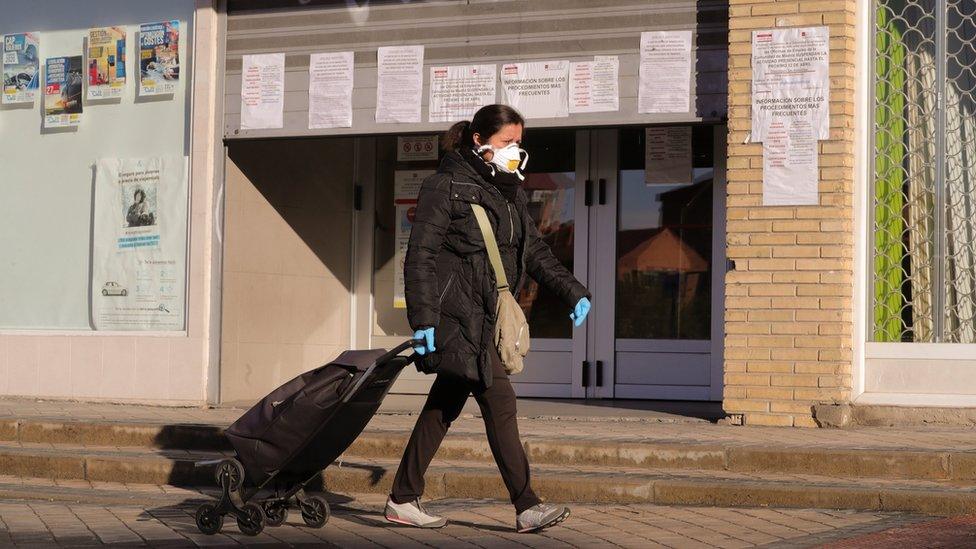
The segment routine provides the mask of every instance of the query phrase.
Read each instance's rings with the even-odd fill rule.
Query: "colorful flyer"
[[[90,28],[88,36],[88,88],[87,97],[92,100],[116,98],[121,97],[124,92],[126,80],[125,62],[126,58],[126,31],[120,27]]]
[[[144,24],[140,26],[139,37],[140,59],[140,96],[166,95],[175,93],[179,83],[180,73],[179,40],[179,20]]]
[[[35,32],[12,34],[3,36],[2,62],[3,84],[2,102],[6,104],[33,103],[36,97],[40,79],[39,60],[39,33]]]
[[[79,124],[81,119],[83,82],[82,75],[82,56],[47,58],[45,66],[46,80],[44,98],[44,126],[48,128],[74,126]]]

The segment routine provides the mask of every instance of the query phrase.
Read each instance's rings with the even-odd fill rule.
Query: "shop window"
[[[872,340],[880,342],[929,342],[976,343],[976,135],[976,4],[968,0],[881,0],[875,4],[874,165],[872,198],[873,242],[872,265]]]
[[[0,286],[0,330],[135,332],[183,332],[186,328],[190,125],[194,0],[152,2],[110,1],[82,4],[74,0],[49,0],[40,11],[35,3],[4,3],[0,24],[4,53],[3,104],[0,108]],[[140,36],[154,32],[154,40],[140,43]]]

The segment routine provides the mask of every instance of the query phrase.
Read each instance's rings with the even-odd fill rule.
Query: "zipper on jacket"
[[[452,272],[452,273],[447,282],[439,297],[438,304],[441,304],[447,292],[451,286],[454,281],[456,276],[456,272]]]
[[[514,235],[514,217],[511,208],[511,203],[507,201],[506,202],[510,220],[510,235],[509,244],[513,243]]]
[[[465,182],[461,182],[452,180],[452,184],[455,185],[460,185],[471,186],[476,187],[480,189],[485,189],[482,186],[477,184]]]

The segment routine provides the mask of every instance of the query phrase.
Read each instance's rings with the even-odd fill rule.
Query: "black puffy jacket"
[[[477,372],[485,387],[491,384],[491,367],[488,350],[493,341],[496,303],[495,277],[489,261],[482,236],[470,204],[477,203],[485,208],[497,236],[499,223],[521,223],[523,237],[519,247],[520,273],[526,273],[567,302],[567,320],[572,307],[589,292],[556,258],[541,237],[527,209],[527,196],[520,187],[514,204],[508,202],[497,188],[478,174],[458,152],[451,152],[444,157],[437,172],[423,181],[405,259],[404,274],[408,320],[413,330],[435,327],[435,352],[423,357],[420,366],[423,371]],[[508,281],[516,295],[525,280],[523,275],[518,281]]]

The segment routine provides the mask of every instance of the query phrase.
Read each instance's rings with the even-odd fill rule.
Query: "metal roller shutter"
[[[452,1],[383,3],[360,0],[350,9],[346,3],[322,2],[317,5],[272,10],[237,9],[232,0],[227,22],[225,101],[225,134],[227,138],[278,137],[422,132],[444,130],[445,123],[427,123],[429,66],[474,63],[497,63],[551,59],[586,60],[595,55],[619,55],[620,108],[619,112],[572,114],[568,118],[532,119],[532,127],[594,126],[691,122],[725,119],[727,102],[728,2],[705,0],[650,1],[646,0],[584,0]],[[639,43],[641,31],[692,29],[694,50],[691,112],[683,114],[637,114]],[[381,46],[419,44],[426,46],[422,122],[415,124],[378,124],[374,121],[377,47]],[[355,51],[353,128],[309,131],[307,122],[309,54],[332,51]],[[244,54],[285,52],[286,59],[284,128],[273,130],[240,130],[240,111],[241,59]],[[244,8],[262,3],[253,1],[236,4]]]

